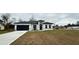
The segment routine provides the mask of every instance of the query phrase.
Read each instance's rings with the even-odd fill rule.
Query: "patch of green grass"
[[[0,34],[3,34],[9,32],[7,31],[0,31]]]
[[[0,30],[0,34],[9,33],[7,32],[12,32],[14,30],[2,30],[1,32]]]

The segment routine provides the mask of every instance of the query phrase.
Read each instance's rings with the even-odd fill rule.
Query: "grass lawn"
[[[14,30],[2,30],[1,32],[0,30],[0,34],[9,33],[7,32],[12,32]]]
[[[79,44],[79,30],[52,30],[50,31],[43,31],[29,32],[25,33],[25,34],[12,43],[10,44],[13,45],[75,45]]]

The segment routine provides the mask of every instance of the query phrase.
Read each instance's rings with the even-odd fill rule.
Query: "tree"
[[[9,24],[10,26],[11,22],[9,22],[10,14],[6,13],[8,14],[4,14],[0,17],[2,17],[3,23],[5,27],[5,29],[9,29]]]
[[[45,21],[43,20],[37,20],[41,23]]]
[[[5,25],[9,22],[10,14],[4,14],[1,16],[3,21]]]
[[[57,25],[53,27],[56,29],[59,29],[59,26]]]
[[[79,25],[79,21],[77,21],[77,25]]]
[[[33,14],[29,21],[32,25],[34,23],[37,22],[35,18],[34,20]]]
[[[36,18],[35,20],[33,14],[30,19],[30,21],[36,21]]]
[[[20,18],[19,21],[20,22],[24,21]]]
[[[71,26],[71,24],[66,25],[69,26]]]

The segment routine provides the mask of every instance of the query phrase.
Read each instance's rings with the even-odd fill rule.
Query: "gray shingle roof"
[[[38,22],[36,21],[26,21],[28,22],[24,21],[25,22],[17,22],[13,24],[38,24]]]
[[[54,23],[47,22],[42,23],[45,24],[52,24]]]
[[[39,21],[23,21],[21,22],[17,22],[13,24],[38,24]],[[44,24],[52,24],[54,23],[46,22],[41,23]]]

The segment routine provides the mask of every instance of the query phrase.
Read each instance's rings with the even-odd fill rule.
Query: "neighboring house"
[[[2,20],[0,20],[0,30],[4,30],[5,28]]]
[[[71,25],[66,27],[68,28],[66,29],[74,29],[79,30],[79,25]]]
[[[29,31],[36,30],[52,30],[53,29],[53,25],[55,24],[49,22],[45,22],[41,20],[37,21],[29,21],[25,22],[27,21],[22,22],[24,21],[14,23],[15,27],[15,30],[25,30]]]

